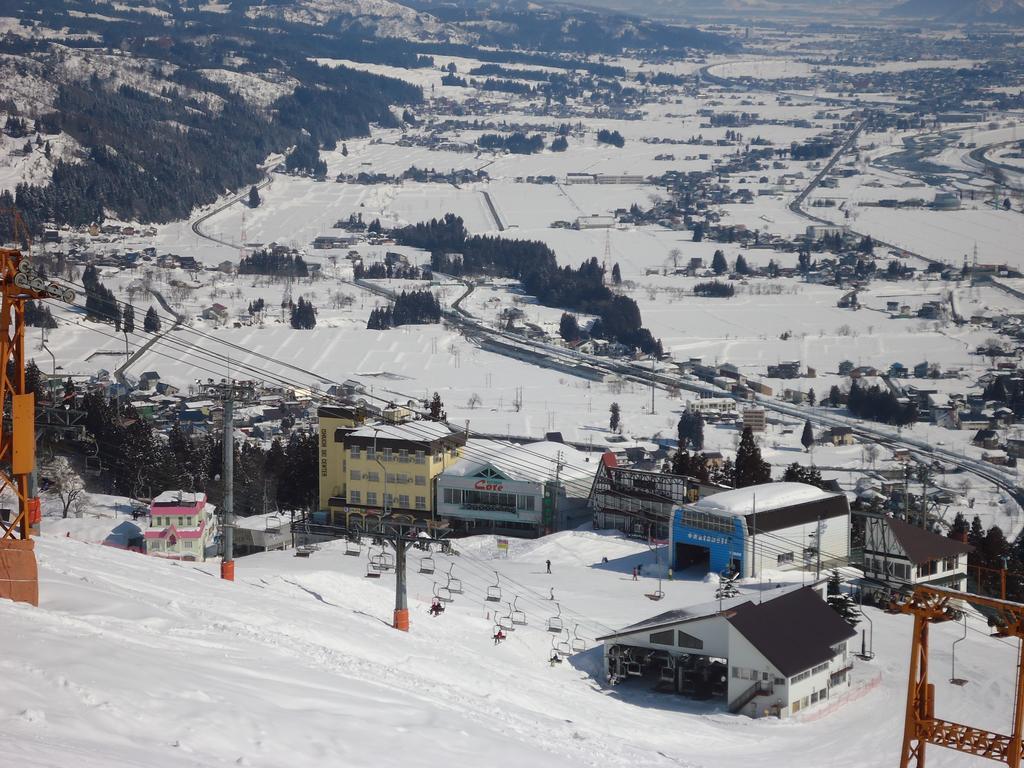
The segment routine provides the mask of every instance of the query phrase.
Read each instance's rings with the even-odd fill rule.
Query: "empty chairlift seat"
[[[525,612],[517,609],[518,596],[516,596],[511,607],[511,618],[513,625],[522,626],[527,624],[527,620]]]
[[[496,584],[487,587],[486,596],[486,600],[492,602],[500,602],[502,594],[500,586],[500,578],[498,572],[495,570]]]
[[[547,624],[547,631],[552,632],[561,633],[563,629],[563,622],[561,617],[560,604],[556,603],[556,614],[548,619]]]
[[[462,594],[463,588],[461,579],[452,576],[454,567],[454,563],[451,563],[447,576],[448,578],[448,582],[446,586],[452,594]]]

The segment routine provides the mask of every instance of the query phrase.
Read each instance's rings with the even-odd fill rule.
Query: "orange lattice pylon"
[[[53,297],[73,302],[74,292],[40,278],[19,250],[0,249],[0,402],[6,410],[0,434],[0,493],[12,492],[17,500],[17,512],[0,526],[0,597],[38,605],[38,574],[31,535],[33,526],[39,522],[40,510],[39,500],[29,495],[29,478],[35,467],[34,395],[25,391],[25,304],[26,300]]]
[[[928,743],[1004,763],[1012,768],[1020,768],[1022,753],[1022,725],[1024,721],[1024,605],[1018,603],[940,588],[920,585],[894,606],[894,610],[914,616],[914,622],[903,741],[900,768],[925,768],[925,748]],[[1017,638],[1020,642],[1012,718],[1012,731],[1009,736],[987,730],[934,717],[934,685],[928,682],[929,642],[929,628],[931,624],[958,619],[959,611],[955,606],[960,602],[987,608],[992,613],[1000,636]]]

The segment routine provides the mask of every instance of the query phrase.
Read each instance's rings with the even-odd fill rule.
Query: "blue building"
[[[850,541],[850,513],[845,494],[826,492],[816,487],[798,483],[769,483],[751,487],[720,492],[674,509],[670,529],[669,543],[673,570],[678,571],[699,567],[706,572],[736,572],[745,578],[771,570],[823,567],[848,562]]]

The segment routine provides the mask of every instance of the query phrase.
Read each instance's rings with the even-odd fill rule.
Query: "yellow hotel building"
[[[453,432],[444,424],[430,421],[411,421],[399,424],[364,424],[357,410],[340,407],[323,407],[318,410],[320,451],[319,509],[328,512],[331,523],[344,523],[347,513],[381,513],[385,511],[425,518],[433,517],[436,509],[436,478],[445,469],[460,459],[466,442],[465,433]]]

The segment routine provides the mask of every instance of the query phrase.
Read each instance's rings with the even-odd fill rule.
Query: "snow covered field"
[[[410,573],[411,633],[392,631],[393,576],[366,580],[366,555],[346,558],[338,545],[328,545],[304,561],[288,551],[242,558],[233,584],[216,579],[217,562],[198,565],[166,562],[58,535],[39,538],[41,607],[0,602],[0,653],[6,688],[0,707],[0,748],[15,765],[36,768],[73,764],[82,768],[212,766],[321,766],[328,762],[355,766],[520,765],[721,768],[892,766],[899,749],[911,620],[870,609],[875,660],[855,663],[852,675],[858,699],[786,721],[731,716],[710,703],[693,702],[628,682],[610,690],[602,681],[596,636],[659,612],[710,600],[716,587],[694,572],[662,583],[667,598],[657,605],[642,597],[654,584],[648,576],[635,584],[628,576],[634,564],[653,568],[654,554],[643,544],[581,530],[512,545],[507,559],[498,559],[493,537],[457,541],[458,557],[436,557],[439,572],[453,564],[466,589],[440,618],[426,615],[434,577]],[[967,639],[957,647],[957,674],[971,681],[964,689],[947,684],[951,642],[963,633],[959,625],[933,627],[932,680],[936,686],[937,715],[1006,731],[1015,645],[987,637],[980,620],[972,620]],[[491,642],[491,604],[482,599],[497,569],[509,600],[516,595],[529,620],[498,647]],[[551,589],[569,629],[584,638],[588,649],[553,669],[547,663],[553,636],[542,628],[554,610]],[[938,766],[966,766],[963,757],[932,747],[928,762]],[[759,590],[801,576],[772,574],[773,585],[742,584],[741,591],[756,601]],[[548,558],[554,574],[543,574]]]

